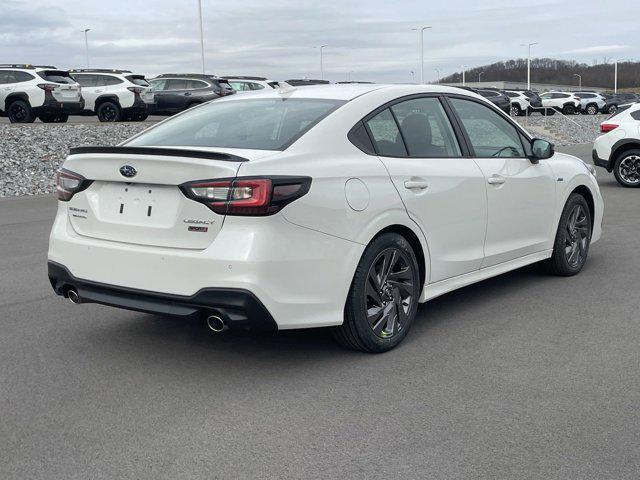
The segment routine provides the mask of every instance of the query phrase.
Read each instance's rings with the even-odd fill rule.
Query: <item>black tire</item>
[[[395,233],[384,233],[373,240],[366,248],[356,270],[345,306],[344,321],[343,325],[334,328],[334,336],[339,343],[348,348],[373,353],[385,352],[397,346],[406,336],[415,318],[421,291],[419,269],[415,254],[411,246],[404,237]],[[389,282],[389,276],[394,278]]]
[[[568,104],[566,105],[564,105],[562,109],[562,113],[566,115],[573,115],[576,113],[576,109],[574,105]]]
[[[599,111],[598,106],[595,104],[589,104],[585,109],[585,113],[589,115],[597,115]]]
[[[586,262],[590,244],[592,229],[592,222],[591,213],[586,200],[581,194],[573,193],[568,199],[561,215],[555,239],[552,257],[547,262],[549,270],[552,274],[563,276],[571,276],[580,272]]]
[[[541,114],[544,116],[552,116],[556,113],[554,109],[555,108],[544,108],[541,110]]]
[[[524,113],[523,112],[521,108],[518,104],[515,103],[511,105],[511,112],[510,112],[512,116],[520,116]]]
[[[122,116],[120,107],[114,102],[110,101],[107,101],[100,104],[96,112],[98,118],[100,122],[117,122],[121,120]]]
[[[619,154],[614,164],[613,172],[618,183],[624,187],[631,188],[636,188],[640,187],[640,149],[630,149]]]
[[[66,123],[68,120],[69,115],[67,114],[43,114],[38,116],[41,122],[46,123]]]
[[[33,123],[36,118],[28,102],[21,100],[16,100],[7,105],[7,115],[11,123]]]
[[[617,112],[618,108],[618,106],[616,105],[610,105],[606,111],[606,113],[611,114],[613,114]],[[605,113],[604,111],[603,113]]]
[[[148,113],[144,113],[140,114],[137,114],[133,116],[133,121],[140,122],[141,122],[145,121],[148,117],[149,116]]]

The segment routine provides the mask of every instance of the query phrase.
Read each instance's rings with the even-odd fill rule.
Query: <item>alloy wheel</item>
[[[618,167],[618,171],[621,178],[627,183],[631,185],[635,185],[640,183],[640,156],[636,155],[631,155],[624,158],[620,163]]]
[[[417,297],[413,281],[414,275],[412,263],[405,252],[397,248],[392,247],[384,250],[378,255],[369,269],[366,281],[365,294],[365,314],[370,327],[377,336],[383,338],[391,338],[403,329],[409,319],[408,315]]]
[[[571,268],[576,268],[580,266],[586,258],[587,250],[590,238],[590,227],[587,214],[582,205],[575,205],[569,214],[565,236],[565,255],[567,262]]]
[[[101,111],[101,115],[104,121],[106,121],[110,122],[114,121],[117,115],[117,111],[116,111],[115,107],[114,107],[110,105],[107,105],[103,107]]]
[[[27,112],[26,108],[22,105],[18,103],[19,104],[13,104],[10,109],[10,115],[12,119],[18,122],[20,122],[24,121],[27,117]]]

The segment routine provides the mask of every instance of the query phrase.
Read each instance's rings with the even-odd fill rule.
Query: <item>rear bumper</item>
[[[61,102],[52,97],[47,95],[45,101],[41,106],[33,108],[34,115],[49,114],[56,114],[56,113],[72,115],[80,114],[83,110],[86,102],[81,97],[80,101],[74,102]]]
[[[240,289],[204,288],[190,296],[173,295],[99,283],[74,277],[64,265],[48,261],[48,277],[56,294],[63,296],[71,289],[76,291],[82,303],[97,303],[137,311],[187,317],[197,315],[207,315],[213,312],[220,314],[231,328],[249,328],[253,330],[277,330],[277,325],[264,305],[249,291]]]
[[[605,168],[606,170],[610,172],[612,171],[612,167],[610,167],[610,164],[609,160],[606,160],[599,157],[596,149],[594,148],[592,151],[592,158],[595,165],[601,167]]]
[[[143,114],[147,114],[151,113],[154,104],[149,104],[145,103],[142,99],[137,96],[136,97],[132,106],[122,108],[122,112],[125,116],[130,115]]]

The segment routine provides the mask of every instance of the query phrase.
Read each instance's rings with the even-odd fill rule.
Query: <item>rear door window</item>
[[[207,88],[209,85],[203,81],[197,80],[188,80],[186,83],[186,89],[190,90],[203,89]]]
[[[26,82],[34,79],[35,77],[32,75],[26,72],[19,71],[15,71],[14,74],[14,78],[16,83]]]
[[[169,91],[180,90],[186,90],[187,88],[187,80],[185,79],[167,79],[166,81],[165,90],[171,90]]]
[[[374,117],[366,122],[368,128],[371,133],[377,153],[382,156],[401,157],[407,157],[407,152],[403,140],[393,115],[389,109],[385,109]]]
[[[462,156],[454,131],[438,98],[418,98],[394,104],[391,108],[400,126],[401,133],[410,157],[432,158],[445,157],[458,157]]]
[[[96,75],[86,74],[75,74],[74,77],[79,84],[83,87],[93,87],[97,86],[97,80],[98,80]]]
[[[124,81],[114,76],[108,75],[96,75],[96,85],[94,86],[109,86],[116,85],[122,83]]]

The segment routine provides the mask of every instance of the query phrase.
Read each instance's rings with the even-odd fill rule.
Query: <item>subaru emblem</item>
[[[137,171],[133,166],[129,165],[124,165],[120,167],[119,172],[125,177],[130,178],[134,177],[137,173]]]

